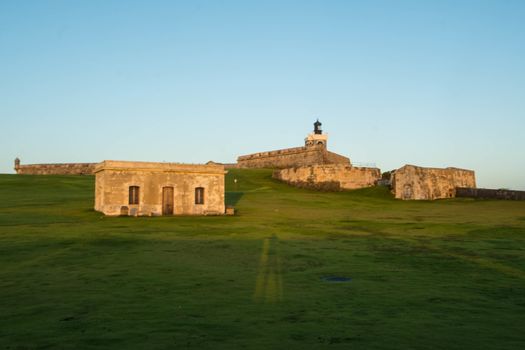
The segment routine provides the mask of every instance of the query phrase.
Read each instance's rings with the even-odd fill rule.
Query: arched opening
[[[403,194],[403,198],[406,199],[412,199],[413,193],[412,189],[412,185],[410,184],[406,184],[404,187]]]

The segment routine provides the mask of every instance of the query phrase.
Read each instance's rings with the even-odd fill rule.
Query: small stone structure
[[[93,175],[95,167],[99,163],[66,163],[44,164],[30,164],[20,165],[20,159],[16,157],[15,161],[15,165],[14,169],[17,174],[26,175]]]
[[[150,216],[165,215],[225,215],[225,190],[224,179],[226,171],[222,165],[214,164],[201,165],[170,163],[115,161],[107,160],[98,164],[95,169],[96,180],[95,189],[95,209],[107,215],[129,215],[133,216],[146,215]]]
[[[350,161],[347,157],[331,152],[327,150],[327,135],[322,133],[320,121],[314,122],[314,131],[305,138],[305,146],[301,147],[290,148],[273,151],[254,153],[254,154],[239,156],[237,160],[237,168],[281,168],[298,167],[317,164],[341,164],[350,165]]]
[[[391,185],[392,191],[396,198],[406,200],[430,200],[446,198],[452,198],[456,196],[456,188],[461,187],[476,188],[474,171],[470,170],[448,167],[450,168],[432,168],[420,167],[412,165],[406,165],[392,172]]]
[[[273,174],[274,178],[282,181],[297,187],[314,189],[328,191],[333,191],[348,190],[374,186],[381,177],[381,171],[377,168],[355,167],[350,165],[334,164],[316,165],[275,170]]]

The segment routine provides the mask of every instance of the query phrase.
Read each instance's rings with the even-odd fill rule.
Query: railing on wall
[[[359,162],[351,161],[352,165],[356,167],[364,167],[377,168],[376,163],[364,162]]]

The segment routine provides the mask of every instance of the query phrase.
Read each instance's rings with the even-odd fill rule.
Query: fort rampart
[[[238,157],[236,165],[240,168],[283,168],[298,167],[317,164],[344,164],[349,166],[350,162],[349,158],[337,154],[326,150],[324,146],[312,147],[308,147],[304,146],[273,151],[255,153]]]
[[[392,176],[392,191],[396,198],[407,200],[431,200],[445,198],[452,198],[456,196],[456,187],[462,187],[475,188],[476,186],[474,171],[463,169],[448,167],[450,168],[432,168],[420,167],[412,165],[405,165],[394,172]]]
[[[328,191],[333,191],[348,190],[374,186],[381,177],[380,169],[376,168],[356,167],[340,164],[326,164],[324,165],[315,165],[275,170],[273,174],[274,178],[282,181],[297,187],[314,189]]]
[[[21,165],[15,161],[15,170],[17,174],[26,175],[90,175],[94,174],[95,166],[99,163],[69,163],[47,164],[31,164]]]

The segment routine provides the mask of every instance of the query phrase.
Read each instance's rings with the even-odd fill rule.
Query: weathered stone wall
[[[452,198],[456,196],[456,187],[467,187],[474,188],[476,187],[474,171],[456,168],[431,168],[419,167],[411,165],[406,165],[393,172],[392,177],[392,191],[396,198],[407,200],[431,200],[445,198]]]
[[[456,188],[456,197],[464,197],[486,199],[490,199],[513,200],[525,200],[525,191],[521,191],[502,189],[495,189],[473,188]]]
[[[237,163],[222,163],[222,165],[223,165],[225,169],[231,169],[238,168],[238,167]]]
[[[328,164],[324,165],[316,165],[275,170],[272,177],[297,187],[316,189],[327,191],[334,191],[355,189],[374,186],[381,177],[380,169],[376,168],[353,167],[349,165],[335,164]]]
[[[61,164],[33,164],[21,165],[15,166],[15,170],[17,174],[28,175],[93,175],[95,167],[98,163],[63,163]]]
[[[350,159],[344,156],[340,155],[336,153],[325,150],[325,152],[323,152],[323,164],[342,164],[347,166],[351,166]]]
[[[104,161],[98,165],[95,171],[96,178],[95,195],[95,210],[100,211],[107,215],[162,215],[163,209],[163,187],[173,187],[173,215],[221,215],[225,213],[225,192],[224,181],[225,171],[223,166],[215,164],[205,165],[198,165],[170,163],[131,162],[117,161]],[[139,186],[139,204],[129,204],[129,190],[129,186]],[[195,190],[198,186],[204,188],[204,204],[195,204]]]
[[[346,157],[327,151],[325,147],[321,146],[315,147],[298,147],[266,152],[262,152],[238,157],[237,163],[239,168],[281,168],[298,167],[316,164],[341,164],[350,165],[350,160]]]

